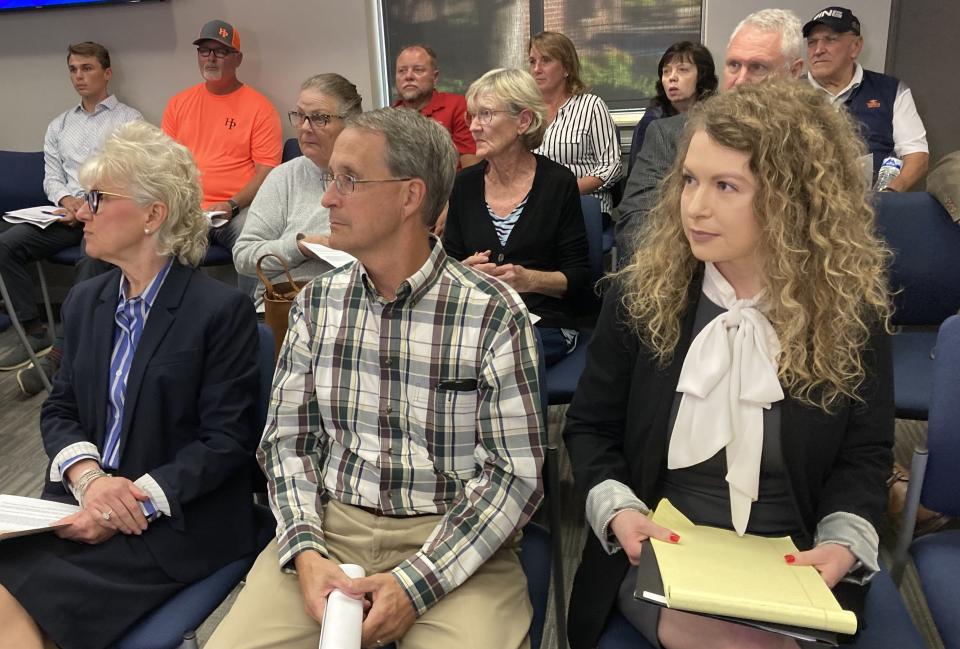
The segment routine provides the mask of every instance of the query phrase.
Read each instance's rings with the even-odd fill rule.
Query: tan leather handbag
[[[293,302],[303,285],[297,283],[291,275],[286,261],[277,255],[269,253],[260,257],[257,261],[256,268],[258,276],[264,287],[262,298],[265,310],[265,322],[273,331],[275,343],[275,358],[278,358],[280,350],[288,328],[289,312]],[[288,281],[279,283],[274,283],[266,277],[262,269],[262,261],[268,257],[272,257],[280,262]]]

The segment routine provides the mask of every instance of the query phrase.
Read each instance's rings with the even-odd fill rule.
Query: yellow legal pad
[[[665,499],[662,499],[651,520],[679,534],[681,541],[676,545],[652,539],[668,605],[674,609],[851,634],[857,630],[856,616],[852,612],[843,610],[815,568],[808,566],[791,566],[785,562],[784,555],[796,553],[797,549],[789,537],[769,538],[752,535],[737,536],[734,531],[695,525]]]

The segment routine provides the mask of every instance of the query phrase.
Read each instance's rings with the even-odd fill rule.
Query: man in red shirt
[[[404,48],[397,57],[395,74],[397,91],[400,97],[392,106],[416,110],[440,123],[450,133],[455,147],[459,155],[459,166],[463,168],[477,163],[476,145],[464,116],[466,112],[466,101],[462,95],[440,92],[434,89],[439,75],[436,53],[426,45],[416,44]]]

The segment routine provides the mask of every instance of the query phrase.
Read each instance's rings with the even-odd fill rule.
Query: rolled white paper
[[[361,630],[363,618],[363,605],[361,601],[350,597],[335,589],[328,597],[323,619],[319,649],[360,649],[361,643]],[[365,576],[365,571],[363,567],[353,564],[340,564],[340,567],[349,578],[361,578]]]

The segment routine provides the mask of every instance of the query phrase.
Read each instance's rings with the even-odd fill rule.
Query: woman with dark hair
[[[661,185],[659,201],[647,217],[629,265],[611,281],[576,392],[567,414],[564,436],[577,486],[586,496],[585,516],[591,528],[571,596],[568,630],[572,649],[594,648],[609,615],[616,608],[653,646],[668,649],[739,647],[798,649],[795,641],[742,625],[659,607],[633,597],[638,563],[647,538],[684,543],[646,516],[663,497],[695,523],[763,536],[791,536],[799,551],[783,558],[794,566],[814,566],[844,608],[861,613],[869,580],[878,570],[878,531],[886,511],[886,480],[892,465],[894,410],[886,268],[891,254],[875,233],[874,215],[859,159],[865,147],[850,116],[834,110],[805,83],[774,80],[729,91],[697,106],[687,120],[674,164]]]
[[[697,101],[708,98],[716,92],[718,84],[712,53],[704,46],[687,40],[672,44],[665,52],[658,63],[658,76],[656,84],[656,94],[634,131],[630,149],[629,165],[631,169],[644,140],[646,130],[650,123],[659,118],[671,116],[688,111]]]

